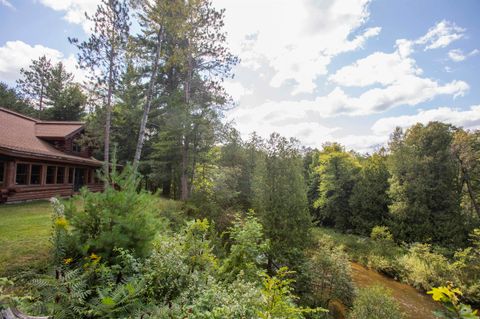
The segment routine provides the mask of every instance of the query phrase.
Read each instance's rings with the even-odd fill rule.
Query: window
[[[40,165],[31,165],[30,182],[30,184],[32,184],[36,185],[41,184],[42,174],[42,166]]]
[[[65,172],[65,167],[57,167],[57,169],[56,180],[57,184],[64,184]]]
[[[46,180],[46,184],[55,184],[56,172],[56,167],[54,166],[47,166],[47,173]]]
[[[68,178],[68,182],[69,184],[73,184],[74,174],[74,168],[72,167],[69,168]]]
[[[0,162],[0,185],[4,183],[5,170],[5,166],[6,166],[4,162]]]
[[[28,164],[17,164],[16,169],[16,184],[19,185],[27,185],[28,181],[29,171],[30,165]]]
[[[95,182],[95,178],[96,172],[94,169],[91,169],[90,172],[90,178],[89,182],[92,184],[96,183]]]
[[[74,141],[72,147],[73,152],[80,152],[82,151],[82,147],[78,142]]]

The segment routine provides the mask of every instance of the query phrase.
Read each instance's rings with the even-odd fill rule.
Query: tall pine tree
[[[93,31],[88,40],[81,42],[75,38],[69,38],[69,41],[79,49],[78,59],[80,67],[91,71],[90,75],[96,86],[97,90],[101,91],[104,99],[105,117],[104,150],[104,169],[107,173],[109,169],[110,141],[110,134],[112,107],[116,92],[117,85],[125,68],[124,61],[129,32],[129,22],[128,7],[126,1],[116,0],[102,0],[102,1],[93,17],[86,16],[94,25]]]

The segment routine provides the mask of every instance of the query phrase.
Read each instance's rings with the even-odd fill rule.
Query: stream
[[[374,285],[380,285],[391,291],[392,295],[397,301],[399,303],[401,310],[406,314],[405,319],[436,319],[432,312],[439,309],[439,307],[431,298],[431,296],[424,294],[420,292],[411,286],[401,283],[390,278],[375,271],[367,269],[359,264],[351,262],[352,278],[357,287],[360,288],[368,287]]]

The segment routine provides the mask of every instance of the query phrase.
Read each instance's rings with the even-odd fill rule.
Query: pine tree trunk
[[[194,138],[192,148],[193,146],[192,157],[192,163],[191,172],[189,189],[189,193],[191,194],[193,190],[193,184],[195,176],[196,167],[197,161],[197,146],[198,135],[197,137],[198,130],[198,126],[199,125],[195,124],[194,129]]]
[[[147,92],[147,98],[143,112],[142,119],[140,125],[138,140],[134,157],[133,165],[135,170],[137,170],[141,156],[145,138],[145,131],[147,123],[153,97],[153,91],[155,86],[155,82],[158,70],[158,66],[161,53],[163,38],[163,29],[161,28],[158,33],[157,38],[157,46],[155,56],[153,63],[151,76],[150,81]]]
[[[109,183],[108,179],[110,166],[109,164],[110,142],[111,117],[112,108],[111,106],[112,102],[113,88],[114,85],[113,80],[114,56],[115,52],[113,47],[112,47],[110,56],[109,65],[108,90],[107,94],[106,115],[105,127],[104,150],[104,173],[106,176],[105,183],[104,187],[106,188]]]
[[[187,127],[184,123],[184,131],[182,151],[181,184],[181,200],[187,200],[189,196],[188,167],[188,152],[189,142],[187,136]],[[186,112],[188,112],[190,103],[191,84],[192,72],[192,59],[191,54],[188,59],[188,67],[187,74],[184,86],[185,94],[185,104]]]
[[[188,142],[186,137],[184,137],[184,139],[182,147],[182,151],[181,180],[181,197],[180,199],[184,201],[188,199],[189,198],[188,173]]]
[[[42,112],[43,110],[43,104],[44,86],[42,83],[40,92],[39,105],[39,111]]]

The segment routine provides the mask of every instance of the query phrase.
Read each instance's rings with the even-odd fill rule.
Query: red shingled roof
[[[84,123],[80,122],[37,122],[35,125],[35,132],[37,137],[49,139],[53,139],[66,138],[80,132],[84,129]]]
[[[26,156],[35,158],[71,162],[82,164],[99,166],[103,163],[93,158],[86,158],[67,154],[57,149],[47,142],[39,138],[66,138],[83,130],[84,124],[81,122],[49,122],[37,120],[0,107],[0,153],[4,153],[26,157]]]

